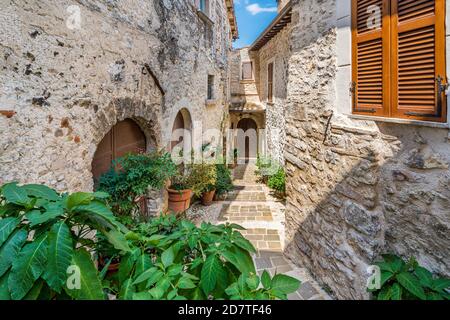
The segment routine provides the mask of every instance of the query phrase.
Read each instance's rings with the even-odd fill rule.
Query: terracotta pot
[[[202,196],[202,204],[205,206],[210,206],[212,203],[214,198],[215,192],[217,190],[211,190],[213,191],[205,192]]]
[[[185,212],[190,206],[190,202],[192,195],[192,190],[176,190],[168,188],[167,190],[168,192],[168,204],[169,212],[172,212],[178,214]]]

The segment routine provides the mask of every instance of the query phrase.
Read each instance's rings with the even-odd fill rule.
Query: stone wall
[[[336,102],[337,74],[337,25],[336,12],[337,4],[335,0],[295,0],[293,14],[293,29],[290,39],[292,55],[289,61],[288,72],[287,146],[285,152],[287,167],[287,208],[286,212],[287,252],[297,263],[307,266],[323,285],[327,285],[339,299],[360,299],[369,297],[366,291],[367,267],[383,253],[392,252],[406,257],[415,256],[421,264],[441,275],[450,276],[450,173],[449,169],[450,155],[449,130],[404,124],[393,124],[352,119],[338,112],[341,108]]]
[[[267,146],[268,154],[282,164],[284,163],[284,151],[286,138],[285,125],[286,97],[287,99],[288,67],[289,59],[291,55],[289,39],[291,32],[291,28],[288,24],[284,29],[275,36],[264,46],[258,52],[258,68],[259,81],[258,83],[260,99],[265,104],[266,116],[266,126]],[[273,97],[272,102],[268,102],[268,64],[273,62]]]
[[[230,31],[224,2],[219,0],[211,1],[211,14],[209,20],[202,17],[194,6],[194,0],[151,1],[143,0],[74,0],[48,1],[7,0],[0,3],[0,110],[10,110],[16,113],[10,118],[0,115],[0,182],[44,183],[61,191],[93,190],[91,164],[97,145],[117,121],[127,118],[135,119],[147,136],[149,147],[167,148],[176,114],[182,108],[189,109],[193,123],[203,124],[203,129],[219,128],[228,105],[228,63],[231,45]],[[215,76],[215,101],[206,106],[208,74]],[[76,20],[78,12],[81,19],[79,25]]]

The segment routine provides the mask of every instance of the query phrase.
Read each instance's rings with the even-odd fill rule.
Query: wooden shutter
[[[365,115],[384,116],[389,116],[390,79],[389,74],[390,34],[390,21],[389,17],[390,7],[390,0],[352,0],[352,73],[353,113]]]
[[[392,0],[392,41],[393,45],[392,66],[393,81],[392,86],[392,104],[393,108],[392,115],[396,117],[412,119],[444,122],[446,118],[446,97],[444,91],[439,89],[438,76],[442,79],[441,84],[446,83],[445,51],[445,0]]]
[[[253,66],[252,62],[245,62],[243,63],[242,64],[242,80],[252,80],[253,78]]]
[[[268,101],[271,102],[273,101],[273,67],[274,67],[273,63],[269,63],[268,66]]]

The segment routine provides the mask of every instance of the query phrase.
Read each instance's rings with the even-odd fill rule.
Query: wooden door
[[[92,163],[92,170],[94,178],[94,183],[97,184],[98,180],[102,174],[106,173],[111,167],[112,161],[116,159],[124,156],[129,153],[137,153],[146,151],[146,140],[145,135],[137,124],[132,119],[127,119],[118,123],[110,130],[99,144]]]

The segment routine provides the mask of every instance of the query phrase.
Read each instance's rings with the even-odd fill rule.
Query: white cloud
[[[251,4],[247,6],[246,9],[250,14],[255,15],[256,15],[263,12],[277,12],[277,7],[260,7],[260,5],[258,4]]]

